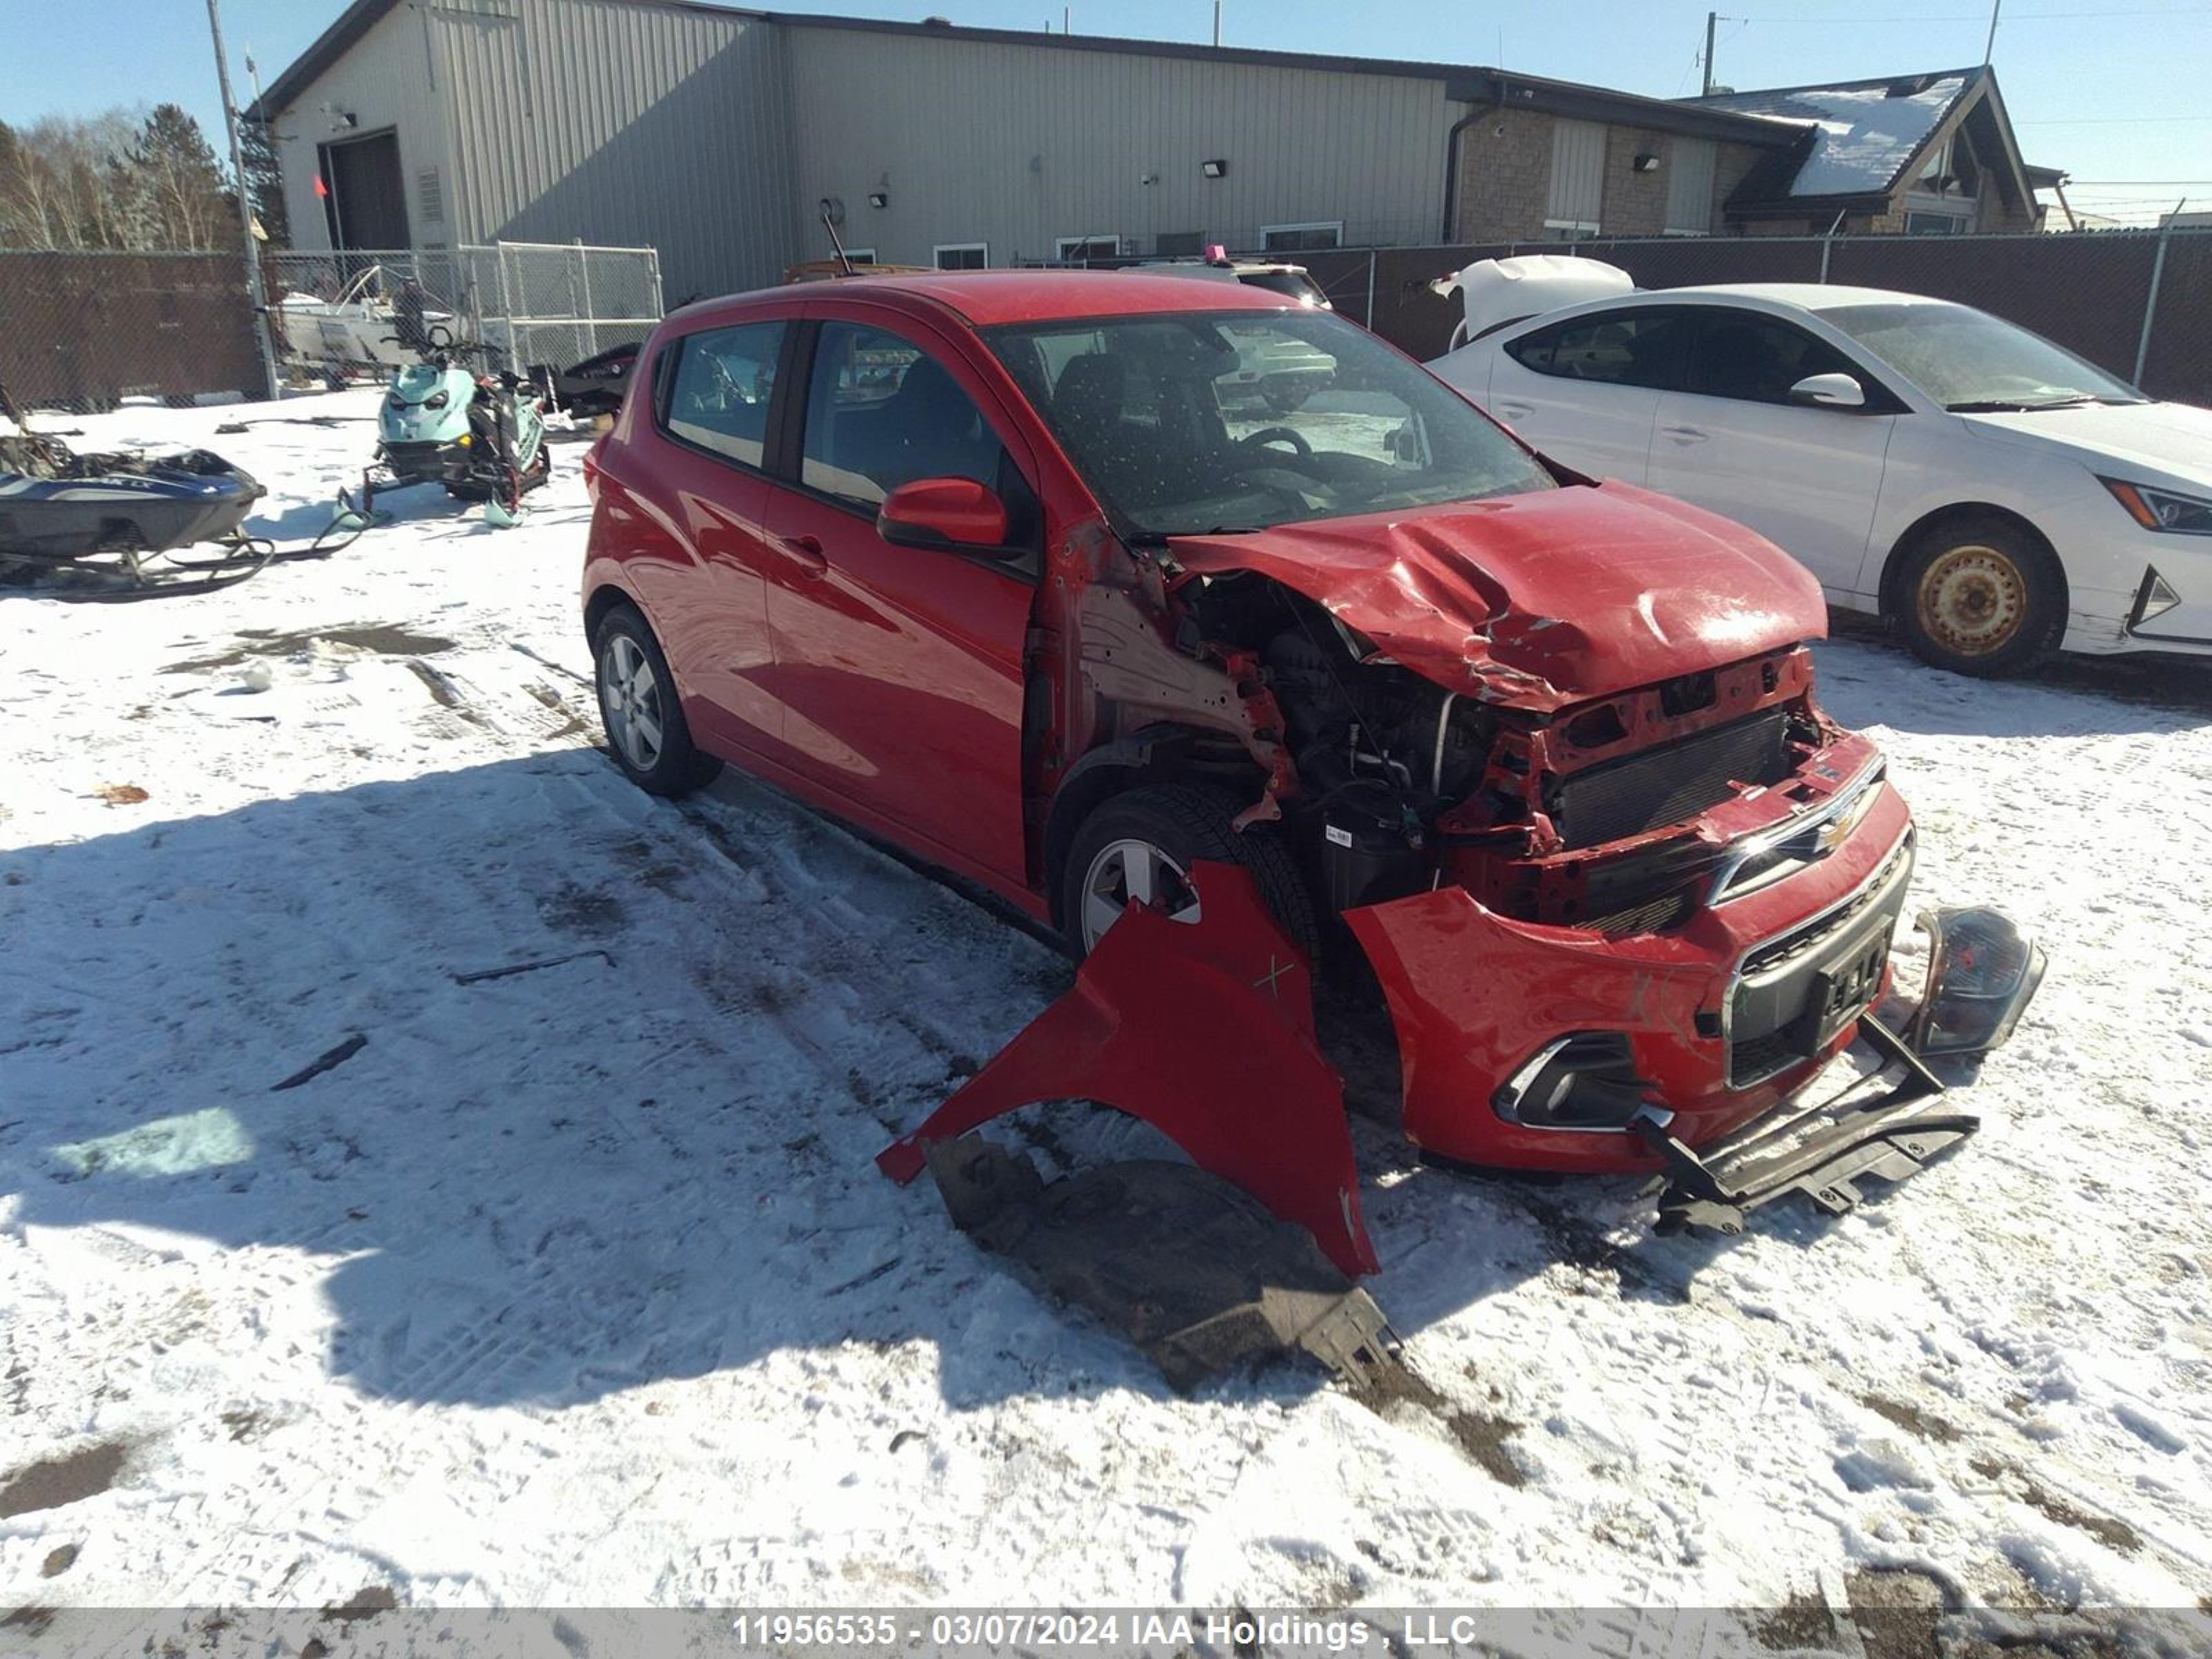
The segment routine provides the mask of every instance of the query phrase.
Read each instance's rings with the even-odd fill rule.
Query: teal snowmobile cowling
[[[423,360],[397,370],[380,410],[380,441],[374,462],[364,476],[365,506],[372,504],[377,493],[420,483],[441,483],[455,499],[499,504],[511,521],[523,495],[544,482],[550,468],[543,419],[537,400],[513,373],[475,373],[462,361],[469,356],[489,356],[489,349],[479,343],[455,342],[444,328],[434,325],[422,337]]]

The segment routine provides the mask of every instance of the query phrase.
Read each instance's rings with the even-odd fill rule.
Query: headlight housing
[[[2035,941],[1999,909],[1948,907],[1922,913],[1917,924],[1931,936],[1929,967],[1923,997],[1904,1035],[1910,1048],[1922,1055],[1979,1054],[2002,1045],[2040,983],[2045,967],[2044,953]]]
[[[441,388],[424,401],[422,407],[430,410],[438,410],[446,407],[450,400],[449,393]]]
[[[2100,481],[2138,524],[2148,531],[2212,536],[2212,500],[2102,477]]]

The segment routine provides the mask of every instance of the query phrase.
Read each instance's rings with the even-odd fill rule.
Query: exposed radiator
[[[1765,784],[1779,781],[1786,774],[1787,710],[1778,708],[1708,732],[1576,773],[1556,787],[1553,809],[1553,822],[1570,849],[1585,848],[1683,821],[1726,799],[1734,782]]]

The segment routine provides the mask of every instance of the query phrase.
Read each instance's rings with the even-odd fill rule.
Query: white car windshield
[[[1992,412],[2064,407],[2087,403],[2134,403],[2146,401],[2133,387],[2039,336],[1977,309],[1949,304],[1871,303],[1819,310],[1820,319],[1847,335],[1947,409],[1960,412]]]
[[[1452,391],[1358,328],[1322,311],[1163,313],[993,328],[985,335],[1121,531],[1146,538],[1229,532],[1553,488],[1555,483],[1534,459]]]

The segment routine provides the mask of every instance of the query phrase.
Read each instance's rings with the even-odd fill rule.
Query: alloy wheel
[[[662,751],[664,715],[658,682],[650,661],[636,641],[619,630],[611,635],[602,654],[600,667],[600,699],[609,735],[630,766],[640,774],[652,771]]]
[[[1160,908],[1171,921],[1194,924],[1200,919],[1200,901],[1185,870],[1156,845],[1136,838],[1109,842],[1093,857],[1082,888],[1082,933],[1087,954],[1133,900]]]

